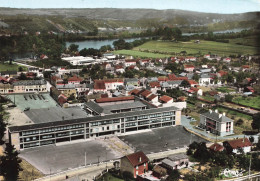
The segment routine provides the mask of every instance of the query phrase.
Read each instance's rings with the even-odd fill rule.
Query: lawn
[[[235,97],[232,101],[232,102],[241,104],[245,106],[249,106],[251,107],[260,109],[260,96],[254,97],[246,97],[238,96],[240,97]]]
[[[238,54],[256,54],[257,52],[257,48],[255,47],[250,46],[238,45],[234,43],[225,43],[210,41],[201,41],[200,44],[196,44],[191,41],[189,42],[180,42],[158,41],[149,41],[140,46],[133,49],[133,50],[140,51],[145,51],[149,50],[151,52],[156,52],[164,54],[170,54],[179,53],[182,51],[186,51],[188,55],[189,54],[197,55],[200,51],[201,54],[206,54],[209,52],[223,56],[226,56]]]
[[[114,54],[127,55],[135,57],[144,58],[160,58],[171,57],[172,55],[167,54],[155,53],[143,52],[136,50],[118,50],[113,52]]]
[[[18,69],[20,66],[16,64],[9,65],[11,64],[8,63],[2,64],[4,63],[0,63],[0,72],[3,71],[18,71]],[[24,70],[24,67],[23,68]]]
[[[21,164],[20,164],[23,170],[21,172],[20,170],[19,176],[21,180],[32,180],[43,177],[44,175],[29,163],[23,159],[22,160]]]
[[[123,179],[120,179],[115,177],[111,174],[109,173],[104,174],[100,179],[99,177],[98,181],[123,181]]]
[[[219,92],[227,93],[231,92],[235,92],[237,90],[227,87],[218,87],[216,90]]]

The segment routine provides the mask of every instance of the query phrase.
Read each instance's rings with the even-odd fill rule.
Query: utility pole
[[[249,174],[248,177],[249,175],[249,179],[250,181],[250,177],[251,167],[251,163],[252,155],[250,155],[249,170]]]
[[[99,160],[100,156],[98,156],[98,167],[99,165]]]
[[[85,168],[86,166],[86,150],[85,152]]]

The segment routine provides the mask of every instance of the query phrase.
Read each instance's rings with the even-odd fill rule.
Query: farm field
[[[260,109],[260,96],[254,97],[243,97],[239,96],[241,97],[237,97],[232,100],[232,102],[241,104],[245,106],[249,106],[251,107]]]
[[[113,52],[115,54],[127,55],[141,58],[163,58],[173,56],[168,54],[155,53],[143,52],[135,50],[118,50]]]
[[[240,45],[235,44],[231,43],[225,43],[210,41],[202,41],[198,44],[193,43],[193,41],[187,42],[180,42],[158,41],[149,41],[138,47],[136,47],[132,50],[139,51],[148,51],[152,53],[172,54],[179,53],[182,51],[186,51],[188,53],[186,54],[197,55],[200,53],[202,54],[206,54],[210,52],[213,54],[217,54],[221,56],[226,56],[238,54],[255,54],[257,53],[257,49],[256,47]]]
[[[18,68],[21,67],[15,64],[10,65],[9,63],[4,63],[6,64],[0,63],[0,72],[3,71],[18,71]]]
[[[251,36],[242,38],[229,39],[229,43],[241,45],[254,46],[259,46],[259,43],[257,41],[257,36]]]

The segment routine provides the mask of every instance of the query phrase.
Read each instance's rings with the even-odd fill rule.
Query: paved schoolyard
[[[99,162],[103,162],[106,160],[110,160],[122,157],[122,155],[119,153],[109,149],[105,142],[101,140],[92,140],[88,141],[70,144],[58,146],[53,145],[40,147],[21,151],[20,156],[26,160],[34,166],[44,174],[57,173],[66,170],[70,168],[75,168],[80,166],[84,166],[85,162],[85,151],[86,153],[86,160],[87,165],[92,164]]]
[[[158,152],[171,150],[186,146],[188,146],[191,142],[195,141],[199,142],[203,141],[207,142],[207,141],[200,137],[192,134],[184,130],[185,129],[181,126],[177,126],[173,127],[169,127],[154,129],[148,132],[132,134],[130,135],[120,136],[119,138],[126,143],[135,148],[136,151],[141,150],[145,153],[147,154],[152,153],[156,153]]]

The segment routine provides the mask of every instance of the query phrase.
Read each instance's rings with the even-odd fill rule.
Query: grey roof
[[[178,161],[184,159],[188,159],[188,156],[186,154],[182,153],[178,154],[176,154],[168,156],[169,159],[173,161]]]
[[[85,102],[85,106],[96,112],[100,114],[104,111],[104,109],[96,103],[91,101],[90,101],[86,103]]]
[[[179,75],[183,77],[186,76],[187,73],[183,72],[179,74]]]
[[[193,78],[194,74],[195,73],[189,73],[185,76],[187,76],[189,80]]]
[[[55,86],[57,87],[55,88],[60,89],[75,89],[76,85],[75,87],[75,84],[62,84],[60,85],[60,84]]]
[[[150,82],[158,81],[158,78],[156,77],[151,77],[147,78],[147,80],[148,84]]]
[[[143,107],[147,107],[146,105],[139,101],[137,101],[130,103],[115,104],[113,105],[103,106],[101,107],[105,110],[103,112],[106,114],[111,114],[111,111],[115,110],[130,109]]]
[[[126,83],[131,82],[136,82],[140,81],[136,78],[125,78],[125,81]]]
[[[168,84],[172,84],[172,85],[176,84],[180,85],[181,84],[183,80],[174,80],[172,81],[167,81]]]
[[[209,118],[214,120],[218,122],[233,122],[233,120],[227,117],[222,115],[220,118],[221,113],[220,115],[220,113],[216,113],[215,111],[209,112],[210,111],[200,114],[202,115]]]
[[[48,83],[46,81],[42,79],[43,80],[26,80],[18,81],[13,83],[14,86],[23,85],[44,85]]]
[[[167,166],[175,167],[177,164],[174,162],[166,158],[167,159],[162,160],[162,164],[169,165]]]
[[[161,87],[170,87],[170,85],[166,82],[162,82],[161,85]]]
[[[200,69],[200,72],[204,73],[208,73],[211,72],[211,69]]]
[[[95,121],[111,119],[122,118],[130,116],[134,116],[143,115],[154,113],[160,113],[168,111],[174,111],[179,110],[179,109],[173,106],[170,107],[154,108],[144,110],[136,111],[132,111],[123,113],[113,114],[101,116],[88,117],[84,118],[74,119],[58,121],[43,123],[27,125],[19,126],[13,126],[9,127],[10,132],[16,132],[28,130],[41,129],[49,127],[65,125],[79,124],[82,123],[95,122]]]
[[[208,74],[201,74],[201,76],[199,77],[204,78],[210,78],[212,77]]]

